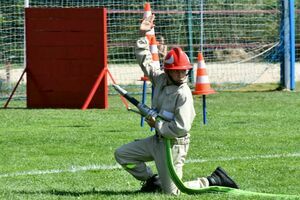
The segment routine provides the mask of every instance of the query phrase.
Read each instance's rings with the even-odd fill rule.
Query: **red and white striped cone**
[[[150,42],[150,51],[152,55],[153,64],[158,68],[160,67],[160,62],[158,50],[158,46],[157,48],[158,42],[156,40],[155,35]]]
[[[159,59],[158,48],[157,49],[158,42],[156,40],[154,27],[152,27],[151,30],[146,32],[146,34],[145,34],[149,42],[150,47],[150,51],[152,55],[152,59],[154,64],[156,67],[160,67],[160,63]],[[144,19],[151,16],[152,14],[151,10],[151,6],[149,2],[146,2],[144,6]]]
[[[158,46],[157,48],[158,43],[156,40],[155,34],[154,27],[152,27],[151,30],[147,31],[145,34],[146,37],[149,42],[150,50],[150,51],[152,55],[153,65],[155,65],[156,68],[160,68],[160,63],[158,51]],[[152,16],[151,7],[150,3],[148,2],[147,1],[144,5],[144,12],[143,19]],[[142,103],[145,103],[146,99],[146,91],[147,85],[146,81],[148,80],[148,77],[146,76],[142,77],[141,76],[141,81],[143,81],[143,90]],[[141,126],[145,125],[144,124],[144,117],[141,117]],[[151,128],[151,132],[153,129],[154,128]],[[153,90],[152,91],[153,93]]]
[[[151,6],[150,3],[146,2],[144,5],[144,12],[143,19],[147,18],[151,16],[152,16]],[[146,36],[150,43],[150,41],[151,41],[154,36],[155,38],[155,31],[153,26],[150,31],[147,31],[145,35],[146,35]]]
[[[199,52],[198,55],[197,76],[196,79],[195,89],[192,93],[194,94],[192,95],[206,95],[216,93],[211,87],[210,84],[208,76],[206,71],[206,67],[202,52]]]
[[[203,105],[203,123],[205,124],[207,123],[206,110],[206,95],[216,93],[210,86],[210,84],[208,76],[206,71],[206,67],[202,52],[199,52],[198,54],[198,58],[197,73],[195,89],[192,93],[194,95],[202,95]]]

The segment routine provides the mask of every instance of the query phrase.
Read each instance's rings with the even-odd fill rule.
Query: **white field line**
[[[69,169],[63,170],[59,169],[45,170],[36,170],[19,172],[3,174],[0,174],[0,178],[7,177],[11,177],[27,175],[40,175],[51,174],[64,173],[68,172],[70,173],[74,173],[82,171],[101,170],[111,170],[121,168],[121,166],[116,164],[117,165],[95,165],[81,166],[75,167],[77,166],[73,166]]]
[[[21,176],[32,175],[43,175],[48,174],[69,173],[74,173],[82,171],[101,170],[107,170],[120,169],[121,167],[120,165],[116,164],[114,165],[98,165],[78,166],[79,167],[73,166],[69,169],[61,170],[62,169],[44,170],[37,170],[18,172],[4,174],[0,174],[0,178],[11,177]],[[285,158],[296,157],[300,157],[300,153],[291,153],[287,154],[282,154],[260,155],[253,156],[237,157],[233,157],[209,159],[190,159],[186,160],[186,163],[195,163],[216,162],[224,161],[243,160],[247,160],[264,159]]]

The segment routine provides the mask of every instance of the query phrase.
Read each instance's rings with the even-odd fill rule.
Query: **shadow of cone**
[[[216,93],[214,89],[211,88],[208,76],[206,71],[206,67],[202,52],[199,52],[198,55],[197,75],[196,80],[195,86],[195,90],[191,93],[194,95],[205,95],[212,94]]]

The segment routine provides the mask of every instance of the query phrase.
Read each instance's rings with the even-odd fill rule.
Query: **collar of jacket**
[[[178,86],[173,84],[171,80],[169,80],[169,78],[167,74],[165,74],[167,78],[165,81],[166,82],[162,85],[164,85],[163,87],[165,88],[166,94],[169,94],[167,95],[177,92],[181,87],[182,89],[183,85],[187,83],[187,79],[186,77],[182,84]]]

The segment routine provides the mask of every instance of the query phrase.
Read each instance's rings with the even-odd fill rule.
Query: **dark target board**
[[[26,61],[27,83],[27,108],[81,108],[89,94],[97,78],[102,71],[107,68],[107,45],[106,8],[26,8],[25,12],[26,22]],[[107,97],[108,95],[107,78],[105,74],[90,103],[89,108],[108,108],[108,103]]]

